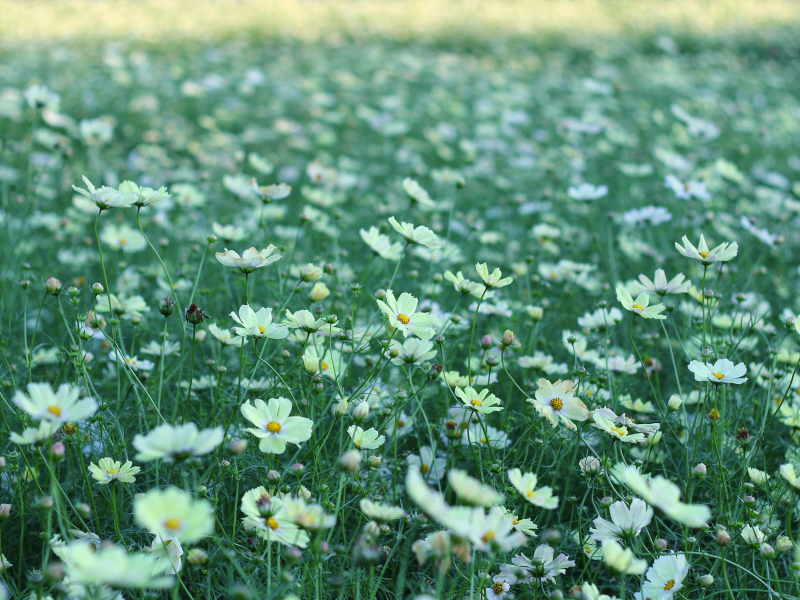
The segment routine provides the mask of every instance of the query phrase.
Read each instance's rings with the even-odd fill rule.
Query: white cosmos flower
[[[634,300],[631,295],[624,286],[620,285],[616,287],[617,298],[624,308],[644,318],[662,319],[666,319],[666,315],[658,314],[667,309],[663,304],[649,306],[649,297],[647,293],[642,293]]]
[[[144,462],[153,460],[162,459],[166,462],[183,461],[193,457],[203,456],[209,453],[222,443],[224,433],[222,427],[210,429],[199,430],[193,422],[175,426],[164,424],[152,430],[146,435],[137,434],[132,442],[138,453],[135,460]]]
[[[582,183],[577,186],[572,186],[568,188],[567,193],[569,197],[575,200],[586,201],[592,201],[606,196],[608,192],[608,187],[604,185],[597,186],[587,183]]]
[[[675,194],[676,198],[689,201],[692,197],[702,200],[710,200],[711,196],[708,191],[705,183],[701,182],[688,181],[684,183],[672,174],[668,174],[665,179],[664,187],[672,190]]]
[[[34,419],[54,423],[76,422],[91,416],[97,410],[97,402],[91,398],[85,398],[79,399],[82,394],[80,388],[66,384],[62,384],[55,393],[50,383],[29,383],[27,387],[28,394],[17,391],[13,399],[14,403]]]
[[[133,371],[152,371],[156,364],[146,359],[139,359],[135,356],[131,357],[122,355],[120,354],[119,358],[129,366]],[[115,364],[117,360],[117,352],[113,349],[109,355],[109,360]]]
[[[712,365],[702,362],[694,360],[688,365],[689,370],[694,373],[696,381],[706,382],[707,381],[716,384],[730,383],[733,384],[742,384],[749,379],[744,376],[747,370],[744,363],[735,364],[727,359],[720,359]]]
[[[233,327],[236,334],[242,337],[269,338],[270,339],[285,339],[289,334],[289,330],[285,325],[281,324],[273,323],[272,312],[272,308],[262,308],[257,312],[252,309],[249,304],[241,305],[238,316],[234,311],[229,314],[242,327]]]
[[[205,499],[196,500],[187,492],[174,487],[163,489],[156,488],[134,499],[134,516],[137,524],[164,538],[175,538],[186,543],[195,542],[213,533],[214,529],[214,513],[211,503]]]
[[[499,268],[495,268],[493,272],[489,273],[488,267],[486,263],[477,263],[475,266],[477,272],[483,281],[486,288],[491,289],[501,288],[510,285],[513,281],[512,277],[502,278],[502,273]]]
[[[381,523],[385,523],[402,518],[406,514],[402,508],[378,503],[372,501],[367,498],[361,498],[359,505],[361,511],[370,519]]]
[[[748,524],[741,531],[740,535],[747,545],[753,548],[758,548],[763,543],[766,538],[765,533],[761,531],[760,527],[756,526],[752,526]]]
[[[492,291],[488,291],[486,286],[469,280],[464,277],[460,270],[455,275],[449,270],[444,272],[444,278],[454,284],[454,289],[463,295],[471,295],[477,298],[482,298],[487,299],[496,294]]]
[[[537,581],[541,583],[547,581],[554,581],[556,576],[565,574],[567,568],[571,568],[575,566],[575,562],[570,560],[565,554],[561,554],[557,557],[554,557],[554,549],[546,544],[542,544],[535,549],[533,557],[529,558],[523,554],[518,555],[512,559],[512,564],[523,569],[526,583],[530,583]]]
[[[617,501],[609,507],[611,522],[599,517],[594,520],[595,528],[591,529],[591,537],[600,542],[611,539],[625,540],[637,537],[643,528],[651,522],[653,515],[653,510],[642,499],[634,498],[629,506],[623,501]]]
[[[539,414],[547,419],[553,427],[557,427],[559,420],[572,430],[578,429],[572,420],[585,421],[588,417],[588,410],[585,404],[574,395],[574,382],[570,380],[563,381],[559,380],[553,383],[546,379],[540,379],[539,388],[535,393],[534,398],[527,398],[527,402],[531,403]]]
[[[119,250],[125,253],[133,253],[141,251],[147,247],[147,243],[145,238],[140,231],[124,223],[118,226],[112,223],[105,226],[100,235],[101,241],[112,249]]]
[[[534,505],[545,509],[552,510],[558,507],[559,503],[558,497],[552,495],[552,488],[546,487],[536,488],[538,480],[537,476],[532,473],[523,473],[519,468],[515,468],[508,471],[508,475],[509,481],[526,501]]]
[[[59,555],[65,565],[65,571],[71,585],[109,585],[115,588],[143,588],[152,589],[169,587],[174,584],[174,577],[153,577],[154,568],[157,563],[156,557],[144,554],[130,554],[120,545],[104,545],[95,549],[94,545],[81,540],[76,540],[59,548]]]
[[[398,261],[403,251],[403,245],[400,241],[392,243],[390,239],[387,235],[380,233],[379,228],[372,226],[368,231],[360,229],[360,235],[362,239],[371,249],[373,253],[387,260],[394,261]]]
[[[800,480],[798,477],[794,467],[791,463],[781,464],[779,471],[782,477],[794,488],[800,492]],[[763,480],[761,483],[765,482],[768,478],[767,474],[763,474]],[[748,471],[755,471],[753,468]]]
[[[424,479],[434,481],[440,481],[446,470],[447,462],[444,457],[437,457],[435,450],[428,446],[422,446],[419,450],[419,455],[415,454],[409,454],[406,460],[411,467],[415,467],[422,475]]]
[[[117,480],[122,483],[131,483],[135,482],[135,475],[141,471],[140,467],[133,467],[131,461],[126,461],[124,464],[119,461],[114,461],[112,458],[106,457],[99,460],[97,465],[90,463],[88,470],[94,479],[104,486]]]
[[[208,332],[224,346],[239,347],[247,343],[247,338],[233,335],[232,330],[220,328],[217,324],[213,323],[208,326]]]
[[[455,492],[457,498],[463,503],[474,506],[483,506],[488,507],[501,504],[505,496],[496,492],[493,488],[482,483],[476,479],[468,475],[465,471],[457,469],[450,469],[448,472],[448,482]]]
[[[608,539],[602,543],[603,558],[606,565],[618,573],[628,575],[641,575],[647,568],[647,561],[636,559],[634,554],[630,549],[624,548],[616,540]]]
[[[249,248],[243,252],[241,256],[236,252],[226,248],[224,252],[219,252],[215,254],[216,259],[224,266],[235,268],[243,273],[247,274],[251,273],[257,269],[265,267],[279,260],[282,256],[278,254],[272,254],[277,248],[271,244],[265,249],[259,251],[254,247]]]
[[[305,548],[310,538],[308,534],[300,529],[290,518],[286,510],[283,498],[271,496],[263,486],[259,486],[244,493],[241,502],[241,510],[245,515],[242,521],[245,529],[255,531],[258,536],[269,541],[277,541],[285,545]]]
[[[20,445],[29,445],[44,441],[52,438],[56,431],[60,429],[62,423],[55,421],[42,421],[37,428],[27,428],[20,434],[12,432],[9,438],[11,442]]]
[[[398,233],[402,234],[408,244],[419,244],[427,247],[431,249],[437,249],[443,246],[441,242],[433,231],[424,226],[420,226],[416,227],[412,224],[404,222],[400,223],[392,216],[387,220]]]
[[[399,365],[408,364],[419,364],[430,360],[436,356],[438,352],[434,347],[432,342],[415,338],[408,338],[401,343],[396,340],[392,340],[390,350],[397,350],[398,356],[391,359],[393,364]]]
[[[460,402],[468,409],[484,414],[504,410],[500,404],[500,400],[494,395],[489,393],[489,389],[485,389],[479,393],[472,387],[456,388],[455,394]]]
[[[684,256],[695,260],[704,266],[708,266],[717,262],[726,262],[735,258],[738,252],[738,245],[735,241],[731,243],[726,242],[717,246],[710,250],[707,245],[703,235],[701,235],[699,244],[696,248],[685,235],[682,239],[683,246],[675,242],[676,249]]]
[[[314,531],[318,531],[322,529],[328,529],[334,526],[336,522],[336,516],[327,514],[322,506],[316,503],[307,503],[303,496],[295,497],[288,496],[284,498],[284,506],[288,518],[302,530]]]
[[[688,573],[690,566],[687,562],[684,554],[672,554],[658,557],[647,571],[646,580],[642,586],[642,591],[634,594],[636,600],[671,600],[677,592],[682,589],[684,581]]]
[[[411,200],[422,206],[431,207],[435,207],[436,203],[431,199],[428,193],[416,180],[409,178],[405,178],[402,183],[402,187]]]
[[[307,333],[314,333],[320,330],[329,335],[335,335],[342,331],[341,328],[335,326],[338,322],[334,315],[333,323],[329,323],[327,317],[317,319],[310,311],[303,309],[292,313],[287,309],[285,314],[286,318],[285,324],[290,328],[295,329],[300,329]]]
[[[604,414],[596,410],[593,415],[593,427],[597,428],[614,438],[627,443],[645,443],[646,439],[644,434],[639,432],[634,433],[630,433],[626,425],[619,424],[609,418]]]
[[[182,570],[182,557],[184,553],[183,548],[178,539],[170,536],[156,536],[151,543],[150,553],[158,559],[153,570],[153,575],[157,575],[163,573],[172,574],[176,574]]]
[[[139,187],[136,183],[129,181],[124,181],[119,187],[119,192],[134,194],[136,198],[132,204],[140,208],[161,202],[171,197],[167,191],[167,188],[162,186],[157,190],[147,187]]]
[[[110,208],[119,207],[130,207],[137,199],[139,195],[127,192],[122,192],[107,186],[102,186],[98,191],[85,175],[82,178],[88,189],[72,186],[75,191],[89,199],[102,211]]]
[[[435,333],[434,325],[435,319],[430,313],[416,312],[418,301],[413,295],[403,292],[396,300],[392,290],[386,290],[385,302],[381,300],[375,300],[382,312],[388,316],[391,326],[402,331],[406,338],[410,333],[422,339],[427,340],[431,339]]]
[[[640,283],[635,283],[643,293],[656,294],[663,296],[670,294],[679,294],[687,292],[691,286],[691,281],[684,281],[685,277],[681,272],[668,282],[665,273],[662,269],[655,270],[655,277],[652,281],[643,274],[638,275]]]
[[[485,552],[498,551],[507,552],[526,544],[528,539],[524,534],[514,529],[513,519],[505,514],[504,509],[498,506],[494,506],[487,513],[483,507],[476,507],[471,511],[469,523],[470,533],[469,537],[476,549]]]
[[[680,501],[680,488],[676,485],[662,476],[649,478],[641,474],[636,467],[618,463],[612,471],[613,478],[626,486],[652,506],[659,509],[670,518],[684,525],[691,527],[701,527],[707,524],[711,517],[711,511],[707,506],[699,504],[685,504]]]
[[[255,425],[255,428],[248,428],[247,431],[260,439],[259,448],[262,452],[270,454],[282,454],[286,449],[287,442],[298,446],[311,437],[313,423],[310,419],[299,416],[290,416],[292,408],[292,402],[288,399],[279,396],[278,398],[270,398],[267,403],[260,399],[255,400],[255,406],[251,405],[249,399],[242,405],[241,412],[246,419]]]
[[[373,428],[366,430],[362,429],[360,426],[352,425],[346,430],[354,443],[360,450],[369,449],[375,449],[383,445],[385,441],[385,436],[379,434],[379,432]]]

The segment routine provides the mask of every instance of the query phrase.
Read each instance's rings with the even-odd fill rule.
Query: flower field
[[[452,20],[453,2],[277,2],[273,11],[253,2],[162,3],[0,2],[11,18],[0,24],[0,519],[0,599],[545,599],[800,598],[800,233],[800,45],[792,2],[684,3],[476,2],[471,17]]]

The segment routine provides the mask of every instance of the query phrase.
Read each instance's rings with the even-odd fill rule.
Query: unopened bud
[[[760,552],[763,557],[770,560],[776,557],[776,553],[775,549],[770,545],[765,543],[760,546]]]
[[[339,465],[342,470],[348,472],[354,472],[358,470],[361,464],[363,457],[362,453],[357,450],[353,449],[347,451],[339,457]]]
[[[54,295],[59,295],[63,290],[63,283],[59,280],[51,276],[46,281],[44,286],[47,293]]]
[[[672,395],[668,402],[668,407],[671,412],[677,412],[681,407],[683,402],[680,396],[676,395]]]
[[[334,408],[334,412],[337,417],[341,417],[346,416],[349,404],[346,399],[341,399]]]
[[[228,446],[228,451],[230,455],[238,456],[242,454],[246,451],[248,444],[247,440],[238,439],[230,442]]]
[[[371,468],[376,469],[380,467],[382,463],[381,457],[376,455],[370,455],[366,461],[367,466]]]
[[[714,577],[710,574],[705,574],[698,578],[698,583],[703,587],[709,587],[714,584]]]
[[[492,345],[492,340],[490,336],[486,335],[482,337],[480,341],[480,345],[482,349],[487,350],[491,348],[493,344]]]
[[[208,556],[206,552],[201,549],[197,548],[192,548],[187,555],[187,560],[190,564],[199,565],[206,565],[208,562]]]
[[[789,537],[785,536],[780,536],[776,541],[775,546],[777,551],[781,553],[785,553],[793,548],[793,542]]]
[[[502,338],[502,342],[503,346],[508,347],[512,346],[516,340],[516,337],[513,331],[507,329],[503,334]]]
[[[716,532],[716,543],[720,546],[727,546],[731,541],[731,537],[727,530],[721,529]]]
[[[693,472],[694,475],[699,478],[703,478],[707,476],[707,466],[703,463],[699,463],[694,467]]]
[[[356,423],[362,423],[368,418],[369,414],[370,407],[368,401],[363,401],[357,405],[353,412],[353,418]]]
[[[655,543],[656,547],[659,551],[664,552],[668,549],[668,544],[666,540],[662,538],[658,538]]]

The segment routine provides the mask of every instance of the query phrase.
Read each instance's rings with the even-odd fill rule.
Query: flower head
[[[513,281],[512,277],[502,278],[502,273],[499,268],[495,268],[493,272],[489,273],[487,263],[477,263],[475,266],[477,272],[483,281],[486,288],[491,289],[501,288],[510,285]]]
[[[738,254],[738,245],[735,241],[731,243],[726,242],[717,246],[710,250],[707,245],[703,235],[701,235],[700,241],[697,247],[692,244],[685,235],[682,239],[683,246],[675,242],[676,249],[684,256],[695,260],[704,266],[708,266],[717,262],[726,262],[732,260]]]
[[[241,257],[236,251],[225,249],[225,252],[219,252],[215,254],[216,259],[224,266],[235,268],[245,274],[249,274],[260,268],[266,267],[280,259],[281,255],[272,253],[277,249],[273,245],[269,245],[266,249],[259,251],[254,247],[249,248],[242,253]]]
[[[134,518],[139,525],[164,538],[173,537],[187,543],[192,543],[212,534],[214,529],[214,513],[211,503],[206,500],[195,500],[189,493],[174,487],[163,489],[153,489],[134,500]]]
[[[557,496],[553,496],[551,487],[546,487],[536,488],[538,479],[536,475],[532,473],[522,473],[520,469],[516,468],[508,471],[508,477],[510,482],[516,489],[520,493],[521,497],[531,504],[550,510],[557,508],[559,504],[559,500]]]
[[[646,580],[643,584],[641,594],[636,594],[637,600],[645,598],[655,600],[671,600],[682,587],[690,567],[684,554],[672,554],[659,557],[647,571]]]
[[[272,312],[272,308],[262,308],[257,312],[252,309],[249,304],[241,305],[238,315],[232,311],[230,315],[241,327],[233,327],[236,334],[242,337],[247,337],[277,339],[284,339],[288,337],[289,331],[285,325],[281,324],[273,323]]]
[[[727,359],[720,359],[712,365],[695,360],[690,363],[688,367],[691,372],[695,374],[695,381],[708,382],[715,384],[731,383],[729,384],[742,384],[748,380],[744,375],[747,369],[744,363],[735,364]]]
[[[267,403],[260,399],[255,400],[255,406],[251,405],[249,400],[242,405],[241,412],[246,419],[255,425],[255,428],[248,428],[247,431],[260,439],[259,448],[262,452],[270,454],[282,454],[286,449],[287,442],[298,446],[310,438],[314,423],[308,418],[297,416],[290,416],[292,408],[292,402],[286,398],[280,397],[277,398],[270,398]]]
[[[503,408],[500,404],[500,400],[494,395],[489,393],[488,389],[483,390],[479,393],[472,387],[456,388],[455,393],[458,399],[467,409],[484,414],[502,410]]]
[[[411,333],[424,340],[430,340],[435,333],[433,315],[421,312],[416,312],[418,301],[414,296],[408,293],[403,293],[396,299],[392,290],[386,290],[385,302],[381,300],[376,301],[382,312],[387,315],[391,326],[402,331],[406,338]]]
[[[81,389],[64,383],[55,392],[49,383],[29,383],[27,387],[28,393],[18,391],[14,397],[14,403],[34,419],[55,423],[76,422],[91,416],[97,410],[97,402],[91,398],[81,398]]]
[[[146,435],[136,435],[133,441],[133,445],[138,451],[136,461],[148,461],[162,459],[166,462],[182,461],[208,454],[222,443],[224,433],[222,427],[210,429],[199,430],[193,422],[175,426],[164,424],[152,430]]]
[[[390,217],[388,221],[397,232],[402,234],[408,244],[417,244],[425,246],[431,249],[436,249],[441,248],[442,244],[434,232],[425,226],[420,226],[416,227],[412,224],[408,223],[398,223],[394,217]]]
[[[548,419],[552,427],[556,427],[560,419],[569,429],[578,429],[572,420],[585,421],[588,417],[588,410],[585,404],[574,395],[574,382],[570,380],[563,381],[559,380],[554,383],[542,378],[539,382],[539,388],[535,393],[534,398],[528,398],[527,402],[531,403],[539,414]]]
[[[354,444],[360,449],[375,449],[381,446],[385,441],[385,436],[379,434],[379,432],[373,428],[365,430],[360,427],[352,424],[347,430]]]
[[[620,285],[616,287],[617,298],[624,308],[644,318],[665,319],[666,315],[658,314],[667,309],[663,304],[649,306],[649,297],[647,293],[642,293],[634,300],[625,287]]]
[[[99,460],[97,465],[90,463],[88,469],[94,479],[98,481],[101,485],[106,485],[112,482],[117,481],[124,483],[132,483],[136,480],[134,476],[140,472],[140,467],[133,467],[131,461],[126,461],[124,464],[119,461],[114,461],[112,458],[106,457]]]

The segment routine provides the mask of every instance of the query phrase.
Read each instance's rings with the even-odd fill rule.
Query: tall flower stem
[[[188,390],[181,422],[185,423],[186,417],[191,396],[193,380],[193,375],[195,358],[196,336],[196,325],[193,323],[192,338],[192,349],[190,363],[190,374],[188,384]]]
[[[479,310],[488,288],[485,287],[483,293],[478,301],[473,319],[469,348],[468,353],[468,383],[471,383],[472,354],[471,354],[474,341],[474,336],[477,319]]]
[[[182,314],[181,305],[178,296],[176,288],[172,281],[168,270],[158,252],[145,233],[140,222],[140,214],[141,208],[137,208],[136,219],[137,217],[137,225],[145,240],[155,255],[160,265],[166,276],[175,299],[178,310],[178,312]],[[181,325],[185,332],[185,323],[181,319]]]

